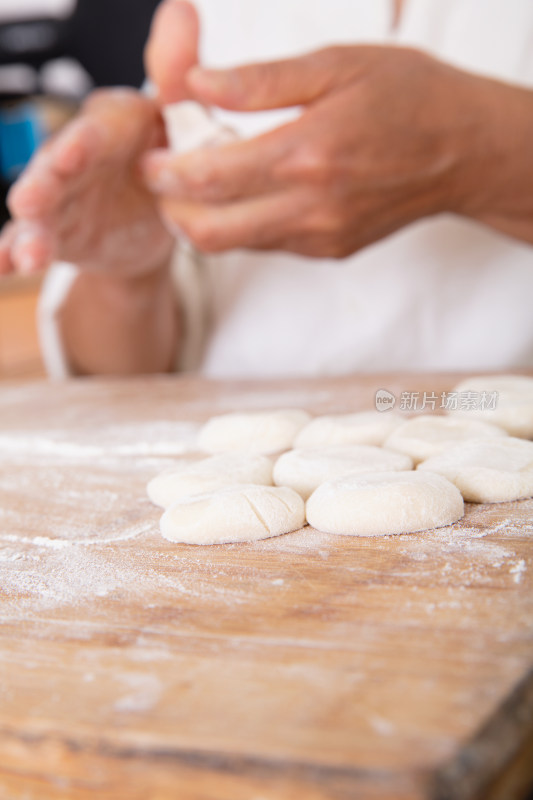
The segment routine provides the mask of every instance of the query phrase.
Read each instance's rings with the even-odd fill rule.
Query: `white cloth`
[[[198,343],[198,326],[203,326],[203,344],[193,360],[188,354],[187,365],[214,377],[263,377],[338,374],[356,371],[510,369],[533,365],[533,248],[466,220],[448,216],[421,221],[343,261],[313,260],[285,254],[265,254],[240,251],[201,259],[194,280],[195,336]],[[204,24],[203,61],[217,66],[289,56],[336,43],[373,42],[416,46],[465,69],[533,87],[533,2],[523,0],[407,0],[400,26],[392,31],[393,0],[237,0],[197,0]],[[250,136],[283,123],[294,110],[246,115],[216,111],[221,122],[234,128],[242,136]],[[190,263],[184,272],[190,277],[180,285],[185,305],[192,271]],[[53,280],[48,281],[48,291],[56,291]],[[204,304],[197,303],[200,285]]]
[[[37,324],[44,364],[49,375],[58,378],[65,378],[69,376],[70,371],[59,329],[57,322],[57,316],[70,291],[77,277],[77,270],[75,266],[64,262],[57,262],[45,277],[39,303],[37,317]]]

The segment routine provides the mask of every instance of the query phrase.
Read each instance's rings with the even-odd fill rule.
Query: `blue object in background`
[[[0,174],[7,183],[13,182],[21,173],[35,152],[46,138],[44,129],[37,109],[31,102],[24,102],[12,107],[0,109]]]

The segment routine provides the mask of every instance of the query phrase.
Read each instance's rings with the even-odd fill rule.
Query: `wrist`
[[[58,316],[58,321],[67,361],[73,374],[136,374],[168,371],[174,364],[180,337],[180,314],[172,283],[172,276],[167,263],[159,268],[140,275],[122,275],[83,271],[79,273]]]
[[[504,229],[511,222],[518,192],[522,194],[526,175],[530,174],[529,185],[533,186],[533,156],[531,152],[531,132],[533,128],[533,95],[531,91],[490,79],[468,75],[463,98],[465,102],[458,104],[458,111],[461,116],[456,129],[461,133],[455,139],[455,150],[456,156],[450,188],[448,210],[490,225]],[[528,208],[533,214],[533,199]]]
[[[130,285],[133,289],[144,281],[157,283],[165,274],[169,272],[173,254],[176,246],[176,239],[165,231],[165,236],[158,241],[153,241],[150,248],[143,246],[143,250],[148,249],[148,254],[143,254],[142,258],[137,261],[133,252],[130,253],[127,260],[119,258],[114,261],[90,271],[93,275],[99,274],[117,280],[118,284]]]
[[[121,313],[135,316],[152,306],[160,295],[169,289],[172,283],[171,270],[171,259],[169,255],[164,261],[150,265],[148,269],[131,272],[82,272],[78,280],[84,284],[84,290],[90,286],[91,294],[99,294],[106,307],[118,309]]]

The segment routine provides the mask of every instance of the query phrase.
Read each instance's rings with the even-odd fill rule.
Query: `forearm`
[[[172,370],[178,353],[181,335],[180,313],[169,270],[165,267],[139,277],[117,277],[104,273],[82,272],[76,280],[59,315],[59,324],[68,362],[73,372],[79,375],[95,374],[122,375],[168,372]]]
[[[462,162],[462,174],[457,183],[459,190],[457,209],[463,214],[517,239],[533,244],[533,91],[481,78],[475,80],[473,99],[474,109],[478,119],[476,135],[468,142],[464,142],[465,156]]]

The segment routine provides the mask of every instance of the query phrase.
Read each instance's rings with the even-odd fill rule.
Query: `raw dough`
[[[354,475],[330,481],[320,486],[307,501],[306,514],[309,524],[318,530],[326,533],[363,536],[374,536],[414,532],[453,524],[464,515],[464,504],[459,490],[443,476],[428,472],[391,472],[360,476]]]
[[[431,471],[443,475],[457,486],[466,501],[480,503],[490,503],[512,501],[533,496],[533,442],[512,437],[491,440],[483,439],[469,441],[448,450],[418,465],[418,470]]]
[[[533,439],[533,378],[525,376],[512,375],[492,376],[470,378],[461,383],[454,390],[458,392],[473,392],[479,397],[483,393],[499,392],[495,410],[472,410],[460,409],[448,412],[455,418],[480,419],[501,426],[512,436]]]
[[[163,514],[161,521],[161,533],[168,541],[191,544],[210,544],[251,541],[284,534],[301,528],[305,525],[304,504],[302,498],[291,489],[243,484],[213,493],[183,500],[175,504]]]
[[[289,449],[293,444],[295,437],[311,418],[304,410],[286,409],[261,412],[235,413],[214,417],[205,424],[199,434],[198,445],[201,450],[211,453],[218,453],[238,450],[259,453],[272,453]]]
[[[321,416],[314,419],[298,434],[294,443],[294,447],[299,448],[346,444],[381,445],[394,429],[405,421],[405,417],[391,412],[366,411],[358,413]]]
[[[296,449],[282,455],[274,465],[273,478],[276,485],[287,486],[295,490],[306,500],[320,484],[343,475],[398,470],[411,470],[413,466],[412,460],[406,455],[371,446],[361,445],[338,445],[329,447]]]
[[[506,432],[494,425],[477,420],[469,419],[462,419],[440,416],[423,415],[409,420],[395,430],[386,440],[384,447],[410,455],[413,459],[417,463],[440,453],[450,447],[472,438],[507,437]]]
[[[184,154],[203,147],[211,147],[235,141],[237,137],[235,133],[224,126],[212,116],[207,108],[194,101],[185,101],[167,106],[162,110],[166,126],[167,137],[173,151],[178,154]]]
[[[246,483],[268,485],[272,485],[272,461],[264,456],[242,453],[229,453],[194,461],[185,462],[180,467],[171,469],[157,476],[148,483],[147,492],[150,499],[153,503],[166,509],[182,498],[213,492],[232,485]]]

